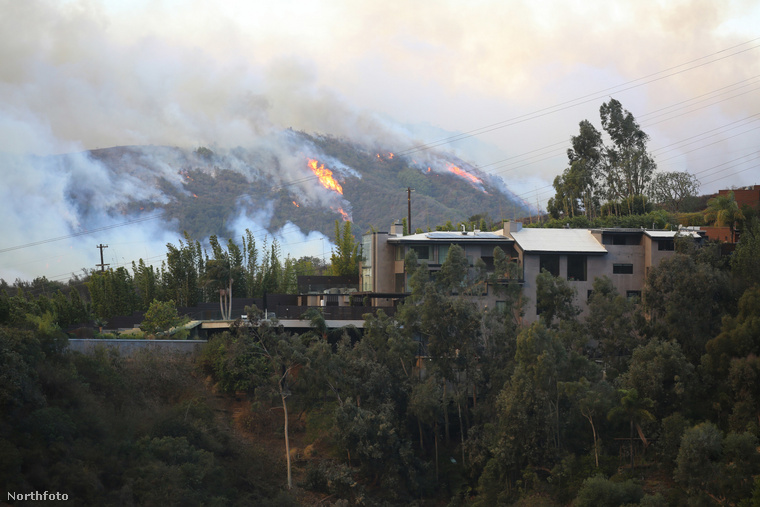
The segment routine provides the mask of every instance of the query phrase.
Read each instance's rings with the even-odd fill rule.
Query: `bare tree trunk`
[[[436,479],[436,483],[438,482],[439,476],[438,452],[438,441],[437,426],[437,422],[436,422],[434,427],[435,439],[435,461]]]
[[[283,393],[282,387],[281,385],[280,391],[284,414],[284,431],[286,452],[287,468],[287,478],[288,488],[292,490],[291,460],[289,444],[288,423],[288,414],[286,401],[286,397]]]
[[[229,288],[227,293],[228,297],[227,319],[225,320],[229,320],[231,319],[232,297],[232,288],[233,280],[231,277],[229,280]]]
[[[446,391],[447,387],[444,379],[443,396],[443,408],[445,431],[445,441],[447,445],[450,443],[450,430],[448,414],[447,406],[448,406],[446,399]]]
[[[459,400],[457,400],[458,413],[459,417],[460,433],[460,438],[462,453],[462,465],[465,466],[465,459],[464,438],[463,423],[461,409],[461,404]]]

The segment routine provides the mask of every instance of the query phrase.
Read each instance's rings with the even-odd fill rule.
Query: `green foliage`
[[[714,492],[717,488],[721,470],[720,463],[723,453],[723,434],[713,423],[702,423],[687,430],[683,435],[677,458],[677,465],[674,478],[689,491],[693,493],[700,492]]]
[[[575,319],[581,311],[574,305],[574,301],[576,294],[576,290],[562,278],[552,276],[549,272],[543,269],[536,279],[536,303],[537,311],[541,319],[549,326],[556,325],[558,322]]]
[[[143,322],[140,324],[140,328],[143,332],[160,336],[165,335],[171,328],[178,327],[189,320],[179,316],[174,301],[170,300],[165,302],[154,300],[145,314]]]
[[[705,220],[709,223],[713,223],[717,226],[725,226],[729,227],[731,235],[731,242],[735,241],[735,232],[736,222],[745,218],[736,201],[733,192],[728,192],[728,195],[719,195],[709,200],[707,209],[705,211]]]
[[[351,231],[351,222],[347,221],[343,223],[343,230],[342,235],[339,222],[335,220],[335,243],[336,247],[331,256],[332,270],[334,275],[339,276],[358,276],[358,266],[360,258],[359,249],[359,243],[355,239]]]
[[[719,332],[719,317],[725,313],[731,303],[731,295],[728,276],[709,264],[695,262],[691,257],[677,253],[671,257],[662,260],[658,266],[652,268],[648,276],[643,296],[644,307],[650,314],[655,332],[664,339],[675,339],[681,347],[687,359],[693,364],[698,362],[705,349],[706,342]]]
[[[132,277],[124,267],[120,267],[115,270],[109,270],[101,272],[93,272],[87,283],[92,303],[93,313],[100,318],[107,319],[114,316],[131,314],[137,307],[137,298]]]
[[[217,418],[217,412],[203,401],[210,395],[203,385],[193,378],[190,358],[139,352],[127,360],[101,347],[92,356],[70,353],[56,356],[44,355],[35,333],[0,327],[0,486],[7,491],[64,491],[80,505],[154,505],[158,503],[176,505],[273,505],[280,484],[273,474],[281,468],[262,451],[256,452],[230,435],[228,423]]]
[[[654,403],[654,413],[660,418],[665,417],[675,411],[683,410],[685,402],[688,398],[688,391],[695,382],[694,367],[686,358],[677,342],[663,342],[656,339],[635,349],[627,372],[620,377],[620,385],[629,389],[635,389],[641,396],[651,399]]]
[[[269,366],[254,340],[249,337],[241,335],[233,335],[228,332],[224,332],[208,341],[203,347],[199,361],[199,365],[206,374],[211,375],[219,389],[224,393],[247,392],[252,392],[258,384],[258,380],[266,376]]]
[[[755,218],[748,222],[742,233],[741,237],[732,256],[730,261],[732,276],[740,291],[748,288],[754,285],[760,285],[760,219]]]
[[[623,482],[615,482],[607,479],[602,476],[596,476],[585,480],[573,504],[574,507],[617,507],[626,504],[638,504],[644,495],[642,488],[630,479]]]

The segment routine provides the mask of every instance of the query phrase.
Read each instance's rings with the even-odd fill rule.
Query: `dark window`
[[[427,260],[430,258],[429,253],[429,247],[427,246],[412,246],[411,248],[416,252],[418,260]]]
[[[587,301],[590,301],[593,295],[593,290],[588,290],[587,293]]]
[[[674,241],[672,240],[661,240],[659,241],[658,242],[658,250],[663,251],[674,251]]]
[[[633,300],[635,302],[639,302],[641,299],[641,291],[634,290],[630,290],[626,292],[626,295],[629,300]]]
[[[540,255],[540,270],[546,270],[550,273],[555,277],[559,277],[559,255],[553,254],[546,254],[544,255]]]
[[[404,273],[396,273],[395,276],[395,291],[399,293],[404,292],[406,291],[405,282],[406,282],[405,275]]]
[[[631,264],[613,264],[613,274],[633,274],[633,265]]]
[[[602,243],[605,245],[619,245],[617,246],[626,245],[639,245],[639,237],[635,234],[622,234],[618,233],[614,234],[607,233],[602,235]]]
[[[587,256],[583,255],[568,255],[567,260],[567,281],[587,281]]]

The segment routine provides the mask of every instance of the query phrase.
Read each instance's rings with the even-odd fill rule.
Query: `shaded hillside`
[[[501,180],[480,173],[472,166],[448,154],[426,152],[419,160],[329,137],[314,136],[286,130],[272,144],[215,152],[206,148],[191,150],[177,148],[148,146],[116,147],[89,152],[89,160],[101,166],[111,179],[126,183],[125,188],[136,188],[106,212],[131,216],[160,211],[167,227],[200,239],[216,234],[221,237],[233,237],[240,229],[235,222],[244,218],[273,233],[289,222],[297,225],[304,232],[317,231],[332,237],[335,219],[351,219],[361,233],[370,229],[386,230],[391,223],[407,216],[407,188],[412,187],[412,226],[426,229],[450,221],[455,223],[477,214],[486,214],[494,220],[527,214],[526,207],[515,199]],[[309,165],[311,159],[333,176],[342,192],[322,186]],[[74,188],[68,193],[84,213],[92,212],[92,192],[79,192]],[[77,158],[71,155],[65,165],[76,165]]]

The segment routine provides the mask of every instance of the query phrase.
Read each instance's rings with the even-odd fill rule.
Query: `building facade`
[[[568,282],[576,291],[576,305],[585,313],[595,278],[603,276],[610,278],[621,295],[640,299],[650,269],[675,252],[675,236],[688,237],[700,242],[703,233],[689,229],[674,231],[635,229],[557,229],[523,228],[520,222],[506,222],[502,231],[492,232],[473,231],[433,232],[403,236],[399,226],[393,226],[390,232],[374,232],[363,237],[363,261],[360,267],[360,294],[371,301],[373,306],[394,306],[409,293],[408,278],[404,265],[406,254],[413,250],[417,254],[418,262],[427,264],[431,277],[435,277],[453,245],[459,245],[464,251],[471,271],[478,266],[490,273],[494,270],[493,249],[498,246],[518,268],[525,304],[524,323],[537,321],[536,298],[536,278],[543,268]],[[489,282],[485,283],[481,291],[473,298],[483,307],[499,306],[498,297]]]

